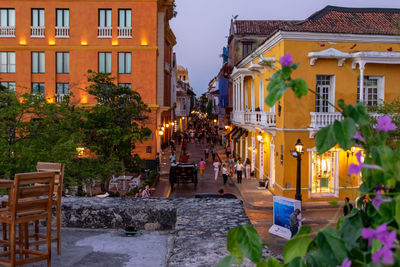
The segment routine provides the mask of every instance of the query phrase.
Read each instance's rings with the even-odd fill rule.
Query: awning
[[[241,128],[236,128],[239,130],[237,131],[231,135],[231,138],[234,138],[235,135],[239,134],[244,130]]]
[[[229,133],[225,135],[228,139],[229,136],[230,135],[240,129],[238,127],[234,127]]]
[[[239,138],[245,134],[249,133],[248,132],[247,130],[242,130],[242,132],[234,139],[238,140]]]

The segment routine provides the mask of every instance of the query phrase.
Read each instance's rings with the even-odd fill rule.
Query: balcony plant
[[[364,151],[365,156],[363,161],[359,151],[356,155],[358,164],[350,164],[348,171],[349,175],[362,175],[362,184],[359,191],[360,199],[357,204],[357,208],[352,210],[350,214],[339,219],[335,229],[328,226],[312,235],[310,226],[303,226],[297,235],[285,244],[283,253],[284,263],[280,263],[274,258],[263,259],[261,239],[254,228],[249,225],[240,226],[230,230],[227,237],[227,248],[231,255],[221,260],[218,266],[229,266],[233,263],[242,264],[244,256],[259,266],[353,266],[400,266],[400,248],[399,244],[400,226],[400,150],[399,141],[392,138],[393,132],[398,130],[389,115],[382,116],[378,118],[374,127],[363,103],[348,106],[343,100],[339,100],[336,105],[330,103],[337,111],[342,113],[344,119],[340,121],[336,120],[333,124],[321,129],[316,135],[316,146],[318,153],[323,153],[336,146],[348,151],[352,146],[357,146]],[[265,103],[272,107],[283,95],[287,90],[291,89],[297,98],[301,98],[310,92],[317,93],[309,88],[302,78],[292,79],[290,74],[298,68],[299,64],[293,64],[291,55],[287,54],[280,60],[282,68],[272,76],[267,88],[269,93]]]

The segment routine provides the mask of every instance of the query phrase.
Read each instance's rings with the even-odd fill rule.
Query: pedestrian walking
[[[348,215],[351,211],[353,209],[353,205],[350,202],[350,200],[347,196],[345,199],[345,204],[343,208],[343,210],[344,216]]]
[[[185,152],[182,157],[182,162],[184,163],[188,163],[189,159],[189,155]]]
[[[240,184],[242,183],[242,176],[243,168],[244,168],[242,163],[238,160],[235,166],[234,166],[236,170],[237,178],[237,183]]]
[[[223,164],[222,167],[223,184],[225,185],[227,181],[227,169],[225,164]]]
[[[216,149],[214,145],[211,150],[212,156],[213,161],[215,161],[216,151]]]
[[[228,145],[225,150],[226,154],[226,157],[229,158],[230,158],[231,150],[230,146]]]
[[[229,172],[230,176],[233,176],[234,170],[234,165],[235,161],[234,160],[233,155],[230,155],[228,160]]]
[[[205,160],[208,160],[209,153],[209,149],[207,145],[204,152],[205,154]]]
[[[172,163],[176,160],[174,152],[172,152],[170,156],[170,163]]]
[[[299,221],[300,221],[297,216],[301,213],[299,209],[297,209],[290,215],[289,220],[291,234],[291,238],[292,238],[297,234],[299,225]]]
[[[217,181],[219,171],[219,167],[220,163],[217,158],[216,160],[215,158],[214,164],[213,162],[214,169],[215,181]]]
[[[251,164],[249,159],[246,159],[245,164],[245,179],[248,180],[250,179],[250,176]]]
[[[199,163],[200,171],[200,175],[201,175],[203,176],[205,171],[206,163],[207,162],[202,159],[204,158],[201,158],[201,161]]]

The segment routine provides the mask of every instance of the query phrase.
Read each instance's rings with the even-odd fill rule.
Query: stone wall
[[[240,200],[232,199],[213,198],[207,199],[178,199],[148,198],[144,199],[136,198],[84,198],[72,197],[63,199],[62,204],[63,211],[62,226],[67,227],[92,228],[122,228],[126,226],[134,226],[148,230],[171,229],[167,259],[168,266],[172,267],[193,266],[217,266],[219,260],[228,255],[226,248],[226,240],[227,232],[232,228],[242,224],[250,223]],[[244,266],[255,266],[245,262]],[[266,247],[264,255],[269,255]]]

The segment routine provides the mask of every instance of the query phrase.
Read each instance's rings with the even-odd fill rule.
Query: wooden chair
[[[52,202],[54,186],[55,172],[45,172],[39,173],[32,173],[16,174],[12,188],[11,196],[8,202],[8,207],[0,209],[0,222],[7,224],[9,229],[9,235],[7,240],[1,240],[8,244],[9,250],[1,253],[1,256],[9,256],[8,260],[4,259],[0,259],[0,264],[7,266],[12,266],[21,265],[44,260],[47,260],[47,266],[51,265],[51,230],[52,208]],[[28,222],[46,219],[46,251],[32,250],[29,249],[29,235],[22,229],[24,226],[27,232],[28,228]],[[19,229],[19,236],[17,240],[16,232],[17,224]],[[18,241],[18,251],[16,247]],[[19,256],[17,260],[17,253]]]
[[[55,199],[53,199],[53,204],[56,208],[56,236],[52,236],[52,241],[57,243],[57,254],[60,255],[61,251],[61,203],[63,182],[64,170],[64,164],[60,163],[38,162],[36,168],[38,172],[56,172],[55,178],[54,193]],[[37,246],[45,243],[44,237],[46,236],[39,233],[39,223],[37,220],[35,223],[35,234],[33,235],[37,241],[32,242],[31,245],[35,245]]]

